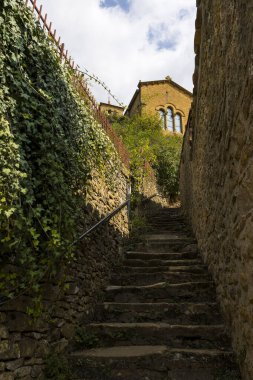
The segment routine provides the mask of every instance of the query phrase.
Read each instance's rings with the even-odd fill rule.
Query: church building
[[[166,77],[164,80],[148,81],[138,83],[138,87],[127,109],[125,114],[130,117],[136,114],[148,114],[153,115],[158,112],[163,127],[167,132],[184,133],[192,101],[192,93],[173,81],[170,77]]]

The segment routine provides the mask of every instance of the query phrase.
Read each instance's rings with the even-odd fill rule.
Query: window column
[[[174,130],[174,127],[173,112],[172,108],[168,108],[167,111],[167,129],[171,132],[175,131]]]
[[[160,109],[159,112],[160,119],[161,121],[161,125],[164,130],[165,128],[165,113],[163,109]]]
[[[175,132],[180,133],[184,132],[182,130],[182,118],[181,114],[177,113],[175,116]]]

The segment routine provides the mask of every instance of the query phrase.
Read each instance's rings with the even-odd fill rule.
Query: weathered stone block
[[[21,357],[32,357],[35,353],[38,346],[38,342],[36,340],[29,338],[25,338],[25,337],[21,340],[20,345],[20,351]]]
[[[34,365],[32,368],[31,373],[31,377],[35,379],[39,379],[38,378],[42,372],[44,368],[44,366],[38,365]]]
[[[26,314],[17,312],[10,312],[8,315],[7,326],[10,332],[27,332],[25,331],[31,332],[29,331],[42,332],[47,331],[48,327],[41,319],[34,320]]]
[[[0,342],[0,360],[8,360],[20,358],[20,354],[19,345],[17,344],[13,344],[8,341],[4,341]],[[2,348],[2,352],[1,350]]]
[[[4,373],[0,374],[0,380],[14,380],[14,374],[6,372],[7,373]]]
[[[0,324],[0,339],[7,339],[9,335],[8,331],[6,327],[2,325],[2,327]]]
[[[24,378],[28,379],[28,378],[31,373],[32,367],[28,366],[23,366],[25,367],[21,367],[14,371],[15,377],[18,378]]]
[[[5,368],[5,363],[4,362],[0,362],[0,372],[3,372],[4,371],[6,367]]]
[[[6,313],[0,312],[0,323],[2,323],[6,321]]]
[[[61,328],[61,332],[63,336],[63,337],[69,340],[72,338],[73,338],[76,328],[76,326],[72,324],[66,324]]]
[[[11,370],[9,371],[13,371],[17,369],[23,365],[24,359],[20,359],[16,360],[10,361],[6,363],[6,369]]]

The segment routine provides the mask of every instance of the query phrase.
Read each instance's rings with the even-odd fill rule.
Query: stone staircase
[[[107,288],[104,302],[98,305],[94,321],[83,328],[83,348],[73,352],[70,356],[72,379],[85,380],[239,380],[240,378],[234,356],[231,350],[230,341],[225,329],[216,300],[215,288],[211,278],[198,253],[196,242],[189,232],[177,209],[163,209],[149,220],[151,230],[133,250],[127,252],[121,266],[117,268],[111,279],[111,285]]]

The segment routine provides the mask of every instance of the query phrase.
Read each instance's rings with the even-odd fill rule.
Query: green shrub
[[[157,159],[155,167],[157,174],[157,178],[158,184],[163,194],[164,195],[172,200],[176,199],[179,193],[179,170],[180,158],[182,146],[182,136],[178,135],[171,135],[166,137],[161,145],[157,147],[156,154]]]
[[[89,331],[85,328],[78,328],[74,339],[75,345],[79,348],[84,348],[88,349],[97,347],[99,344],[99,339],[93,332]]]
[[[45,361],[45,369],[44,374],[45,380],[51,380],[49,379],[56,380],[69,380],[71,379],[71,375],[70,370],[67,359],[62,355],[56,355],[58,354],[51,352],[53,353],[48,354]]]
[[[156,171],[157,181],[161,191],[166,197],[173,199],[177,197],[179,190],[179,166],[182,143],[182,136],[177,134],[165,134],[162,129],[160,120],[158,116],[150,116],[145,114],[143,115],[136,115],[131,118],[124,117],[120,117],[113,125],[116,130],[121,136],[130,153],[131,172],[134,182],[134,201],[138,198],[142,183],[144,177],[148,175],[146,163],[152,166]]]

